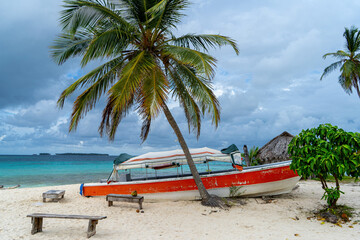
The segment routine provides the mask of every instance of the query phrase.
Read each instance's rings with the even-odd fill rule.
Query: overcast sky
[[[177,29],[176,35],[188,33],[215,33],[229,36],[237,41],[241,53],[237,57],[229,47],[210,52],[218,59],[218,63],[214,86],[222,108],[220,126],[216,130],[208,118],[203,119],[201,137],[197,140],[193,133],[188,133],[182,109],[175,103],[171,103],[171,109],[191,148],[204,146],[220,149],[234,143],[241,147],[245,144],[260,147],[285,130],[296,136],[302,129],[316,127],[322,123],[330,123],[349,131],[360,131],[360,100],[355,94],[347,95],[338,83],[339,72],[335,72],[321,81],[319,80],[324,68],[336,60],[330,58],[323,60],[322,55],[344,48],[343,27],[360,26],[360,1],[312,0],[287,1],[289,0],[255,1],[225,0],[197,0],[185,11],[187,15]],[[142,144],[139,138],[141,123],[135,113],[130,114],[120,125],[114,142],[109,142],[106,137],[101,139],[97,131],[100,119],[103,103],[99,103],[97,108],[88,113],[81,123],[76,132],[68,133],[69,117],[73,106],[70,100],[61,111],[56,106],[56,102],[62,90],[79,77],[97,65],[93,63],[84,69],[80,68],[79,59],[74,59],[61,66],[57,66],[49,57],[49,47],[60,32],[58,21],[62,0],[18,0],[0,2],[0,154],[19,154],[75,152],[89,153],[94,152],[117,155],[123,152],[138,154],[146,152],[179,148],[176,138],[164,116],[160,116],[153,125],[147,141]]]

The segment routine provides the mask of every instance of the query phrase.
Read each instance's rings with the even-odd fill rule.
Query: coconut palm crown
[[[220,118],[220,105],[212,90],[212,82],[215,73],[216,59],[207,53],[209,49],[229,45],[238,53],[238,49],[235,41],[225,36],[212,34],[188,34],[178,37],[171,34],[183,15],[183,11],[190,3],[186,0],[69,0],[64,2],[64,9],[61,13],[60,21],[62,28],[62,34],[56,39],[52,47],[52,57],[56,63],[61,64],[72,57],[81,56],[81,66],[87,65],[91,60],[103,60],[105,63],[81,77],[63,91],[58,101],[58,106],[63,107],[65,99],[79,88],[86,88],[84,92],[77,97],[74,103],[69,130],[75,130],[79,122],[95,105],[102,95],[107,95],[107,104],[103,111],[101,123],[98,130],[102,136],[105,132],[112,141],[119,124],[129,111],[136,110],[142,120],[141,138],[144,142],[148,135],[152,121],[163,111],[178,138],[180,144],[183,149],[203,200],[209,201],[210,197],[202,183],[191,158],[189,151],[180,131],[167,106],[168,99],[174,99],[178,101],[183,109],[188,122],[189,130],[194,130],[198,137],[200,133],[201,119],[207,113],[212,119],[213,125],[218,126]]]
[[[334,53],[328,53],[323,56],[324,60],[327,56],[331,56],[339,60],[325,68],[320,80],[327,75],[333,71],[339,68],[341,73],[339,77],[339,82],[342,87],[346,93],[351,94],[353,87],[357,92],[358,96],[360,97],[359,81],[360,71],[360,32],[353,25],[350,29],[346,28],[343,35],[346,40],[346,50],[339,50]]]

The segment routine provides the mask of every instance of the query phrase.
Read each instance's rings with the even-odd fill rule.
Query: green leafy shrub
[[[259,147],[257,147],[253,146],[250,150],[249,152],[249,156],[250,164],[251,166],[255,166],[260,164],[260,160],[261,159],[257,158],[258,150],[259,152]]]
[[[242,187],[243,186],[237,186],[231,185],[229,188],[229,197],[234,198],[240,197],[243,192],[240,191]]]
[[[297,136],[294,137],[290,143],[288,148],[288,152],[292,158],[292,162],[290,168],[297,171],[297,173],[305,179],[314,175],[320,179],[323,188],[325,192],[322,199],[326,200],[330,208],[336,207],[336,203],[341,194],[339,181],[341,181],[344,176],[350,176],[358,179],[360,172],[360,134],[358,133],[347,132],[342,129],[330,124],[322,124],[318,126],[320,127],[304,130]],[[331,175],[335,180],[336,186],[329,189],[326,179]]]

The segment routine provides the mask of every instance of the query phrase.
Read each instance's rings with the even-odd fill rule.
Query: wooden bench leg
[[[141,211],[142,207],[143,199],[140,199],[139,202],[139,207]]]
[[[37,217],[32,217],[31,220],[32,224],[32,228],[31,233],[33,235],[38,232],[42,232],[43,218]]]
[[[43,198],[43,202],[46,202],[46,198]]]
[[[87,238],[89,238],[94,235],[96,234],[96,225],[98,222],[98,220],[91,220],[90,218],[87,232]]]
[[[108,201],[108,207],[109,207],[113,205],[113,201]]]

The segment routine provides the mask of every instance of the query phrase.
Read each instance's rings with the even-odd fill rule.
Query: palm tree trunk
[[[208,201],[210,198],[210,194],[209,194],[204,186],[196,167],[193,160],[187,145],[179,128],[176,122],[166,104],[164,103],[162,107],[165,115],[169,123],[173,129],[177,137],[181,147],[183,150],[192,175],[197,186],[203,203]]]

